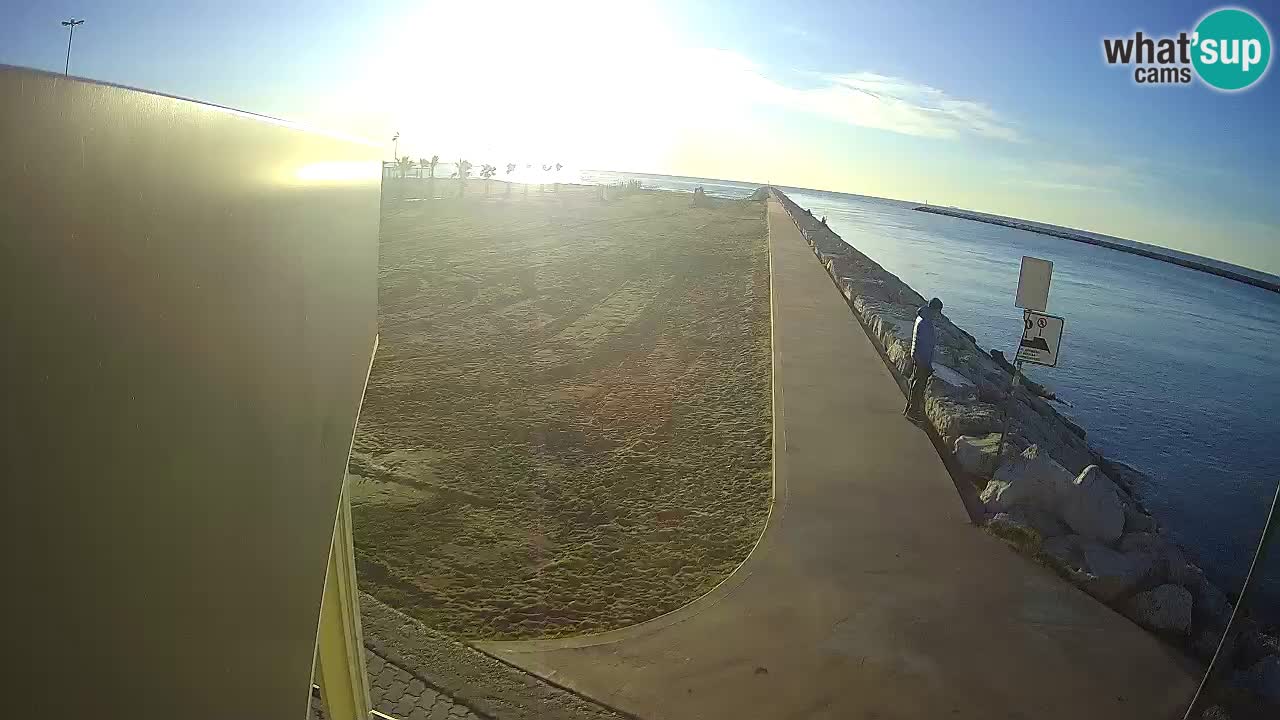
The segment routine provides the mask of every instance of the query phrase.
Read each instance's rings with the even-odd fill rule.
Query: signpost
[[[1046,314],[1049,290],[1052,274],[1052,262],[1029,256],[1023,256],[1019,276],[1019,281],[1014,305],[1024,309],[1023,331],[1014,359],[1014,371],[1008,395],[1005,417],[995,460],[997,468],[1003,452],[1013,406],[1015,390],[1019,383],[1021,365],[1025,362],[1056,368],[1064,324],[1063,318]]]

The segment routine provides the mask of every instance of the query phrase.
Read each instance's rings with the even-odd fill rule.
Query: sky
[[[1101,38],[1189,31],[1217,2],[987,2],[680,0],[489,0],[485,2],[272,0],[175,3],[155,0],[0,0],[0,63],[62,71],[65,61],[67,16],[87,19],[76,31],[71,62],[74,75],[207,101],[376,140],[392,155],[391,134],[400,132],[399,153],[483,162],[562,163],[572,168],[608,169],[766,182],[963,207],[1126,237],[1280,274],[1280,193],[1276,193],[1280,80],[1274,70],[1246,92],[1225,94],[1200,85],[1139,86],[1128,69],[1103,62]],[[1280,4],[1241,2],[1272,29],[1280,28]]]

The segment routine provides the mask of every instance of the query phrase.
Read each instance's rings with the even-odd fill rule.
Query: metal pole
[[[1270,542],[1274,537],[1280,524],[1277,520],[1277,509],[1280,505],[1280,483],[1278,483],[1275,496],[1258,544],[1253,561],[1240,592],[1236,605],[1213,658],[1191,703],[1184,716],[1184,720],[1199,720],[1208,700],[1206,691],[1224,669],[1224,662],[1229,668],[1231,656],[1234,652],[1234,634],[1237,621],[1242,617],[1247,599],[1253,586],[1255,578],[1261,575]]]
[[[1015,351],[1014,371],[1007,399],[1005,416],[1000,438],[993,466],[992,473],[998,468],[1005,444],[1011,417],[1014,406],[1014,392],[1019,383],[1022,361],[1017,358],[1017,352]],[[1024,334],[1027,326],[1027,314],[1024,309]]]
[[[62,21],[62,25],[69,28],[69,33],[65,64],[64,69],[64,76],[69,75],[69,62],[74,34],[74,30],[77,25],[84,23],[84,20],[72,18],[66,21]]]
[[[1019,383],[1020,371],[1022,361],[1015,359],[1014,372],[1006,401],[1006,409],[1004,421],[992,471],[993,475],[999,465],[1005,444],[1014,405],[1014,392]]]

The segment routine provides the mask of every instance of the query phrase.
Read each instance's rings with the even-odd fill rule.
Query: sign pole
[[[993,476],[995,471],[999,466],[1006,440],[1013,408],[1015,390],[1019,384],[1020,370],[1022,364],[1022,360],[1015,360],[1014,371],[1006,401],[1006,408],[1004,421],[992,471]]]

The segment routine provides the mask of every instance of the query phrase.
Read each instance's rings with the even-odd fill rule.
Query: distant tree
[[[517,167],[516,163],[506,163],[506,174],[509,175],[513,173]]]
[[[457,168],[457,175],[459,179],[459,196],[462,196],[465,192],[467,178],[469,177],[472,166],[470,162],[464,159],[459,159],[456,164]]]
[[[483,164],[479,174],[485,181],[485,192],[486,196],[489,195],[491,181],[492,177],[496,174],[497,170],[496,166],[489,164]]]
[[[557,176],[553,186],[554,191],[558,193],[558,177],[563,167],[562,163],[555,163],[554,168],[555,172],[556,170]]]
[[[506,165],[507,185],[506,186],[505,195],[509,197],[511,190],[511,184],[510,175],[516,170],[517,164],[508,162]]]
[[[400,175],[401,178],[406,178],[414,163],[412,159],[408,156],[404,156],[399,158],[397,162]]]
[[[434,171],[436,167],[439,162],[439,155],[433,155],[430,160],[429,164],[430,172],[430,179],[434,179]]]
[[[424,168],[427,168],[430,164],[428,159],[424,157],[420,157],[417,162],[418,168],[418,178],[421,179],[421,174]]]

